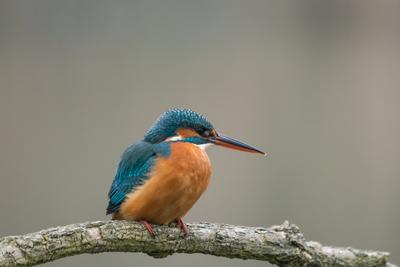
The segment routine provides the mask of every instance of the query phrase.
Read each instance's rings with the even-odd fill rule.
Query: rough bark
[[[11,236],[0,238],[0,266],[30,266],[55,260],[64,257],[86,253],[115,252],[142,252],[156,258],[161,258],[176,253],[199,253],[232,258],[262,260],[281,266],[395,266],[387,263],[389,253],[383,252],[324,246],[314,241],[306,241],[303,235],[297,226],[285,222],[281,225],[268,228],[236,226],[223,224],[204,223],[188,224],[190,234],[184,237],[176,225],[166,226],[155,226],[156,238],[151,237],[142,225],[134,222],[120,221],[96,221],[57,227],[34,233],[18,236]]]

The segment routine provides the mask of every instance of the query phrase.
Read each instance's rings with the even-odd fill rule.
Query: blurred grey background
[[[400,164],[400,1],[222,1],[67,1],[55,0],[21,1],[0,1],[0,236],[30,232],[53,226],[85,221],[105,219],[106,195],[121,153],[127,145],[139,139],[160,113],[172,106],[189,107],[208,116],[219,131],[258,146],[270,154],[266,158],[219,148],[209,148],[209,154],[214,167],[213,180],[207,192],[186,217],[186,221],[205,221],[254,226],[268,226],[288,220],[299,225],[308,239],[317,240],[325,244],[391,251],[393,263],[400,264],[400,214],[399,210]],[[199,255],[174,255],[160,261],[141,254],[106,253],[99,255],[83,255],[59,260],[46,266],[179,266],[187,263],[193,266],[267,266],[264,262],[235,260]]]

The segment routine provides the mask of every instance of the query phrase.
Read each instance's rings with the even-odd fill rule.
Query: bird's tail
[[[120,212],[116,212],[112,214],[112,220],[122,220],[123,219],[119,213]]]

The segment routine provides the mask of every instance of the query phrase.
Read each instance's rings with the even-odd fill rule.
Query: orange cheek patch
[[[185,128],[182,128],[177,130],[177,134],[183,138],[191,137],[195,136],[199,136],[199,134],[195,131],[194,130]]]

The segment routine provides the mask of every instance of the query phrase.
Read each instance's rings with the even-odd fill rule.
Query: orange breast
[[[209,159],[206,153],[195,145],[190,143],[179,142],[171,143],[171,155],[167,158],[161,158],[157,160],[154,169],[146,183],[127,196],[127,198],[121,206],[120,210],[115,218],[130,220],[145,220],[152,223],[161,224],[169,223],[184,216],[199,198],[206,189],[210,179],[211,171],[211,167]]]

